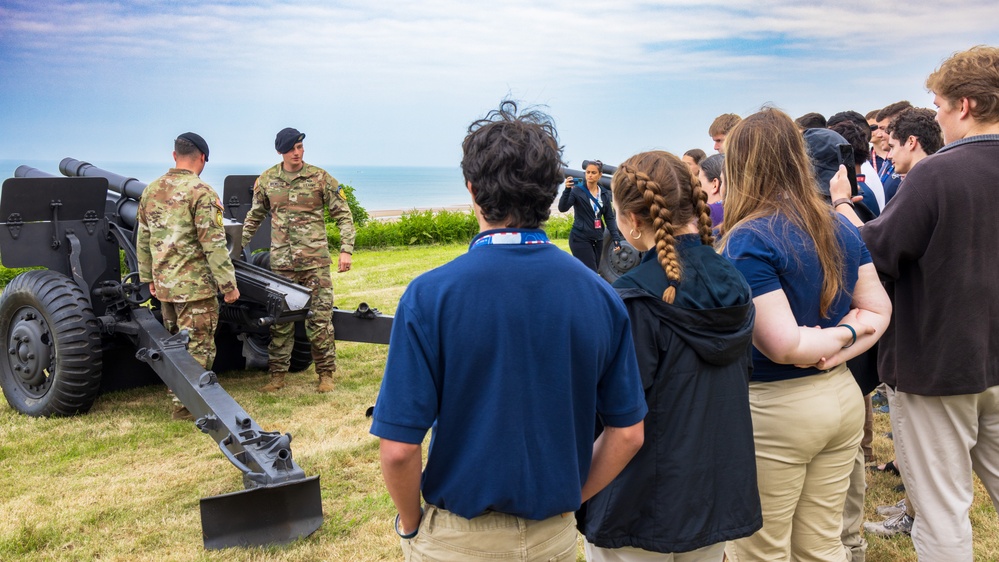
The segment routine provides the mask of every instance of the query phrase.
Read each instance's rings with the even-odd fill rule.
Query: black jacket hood
[[[747,345],[751,342],[755,315],[755,309],[750,299],[739,305],[721,308],[701,309],[688,309],[669,304],[641,289],[633,288],[617,289],[620,296],[627,302],[633,299],[638,299],[661,321],[666,324],[707,363],[718,365],[729,364],[745,354]]]

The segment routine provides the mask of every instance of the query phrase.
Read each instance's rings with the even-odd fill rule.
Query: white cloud
[[[647,147],[668,135],[678,151],[707,140],[704,131],[715,114],[732,111],[746,113],[771,100],[794,114],[812,111],[832,112],[848,107],[864,110],[921,93],[924,76],[951,52],[999,38],[999,8],[994,4],[972,5],[952,0],[899,3],[754,1],[692,2],[499,1],[486,4],[456,1],[342,2],[66,2],[13,0],[0,9],[0,85],[10,102],[0,107],[0,120],[23,126],[44,124],[53,131],[37,138],[37,150],[80,136],[93,129],[121,133],[142,125],[151,139],[179,127],[202,126],[225,136],[235,158],[270,158],[264,140],[289,121],[312,125],[337,138],[321,149],[368,164],[386,157],[450,162],[464,124],[493,106],[505,94],[551,105],[570,150],[583,143],[627,156],[632,146]],[[15,144],[0,130],[0,155],[9,153]],[[599,135],[588,135],[593,115],[600,115]],[[75,123],[57,122],[52,115],[74,115]],[[138,142],[126,149],[137,154],[148,149]]]

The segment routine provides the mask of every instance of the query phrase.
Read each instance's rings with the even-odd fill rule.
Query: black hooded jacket
[[[751,366],[751,340],[755,313],[749,288],[741,274],[709,246],[702,246],[698,235],[677,236],[677,248],[683,272],[674,304],[666,304],[660,297],[669,284],[653,250],[648,253],[642,263],[614,284],[629,311],[649,412],[645,420],[645,445],[615,480],[583,506],[579,526],[589,542],[606,549],[630,546],[657,552],[684,552],[750,535],[762,527],[748,391]]]

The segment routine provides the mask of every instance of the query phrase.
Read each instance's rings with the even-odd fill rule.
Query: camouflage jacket
[[[195,174],[187,170],[174,168],[148,185],[141,195],[137,215],[137,240],[136,244],[140,281],[153,283],[159,300],[171,302],[185,302],[210,298],[221,292],[229,292],[236,287],[235,272],[227,251],[222,219],[222,206],[218,194]]]
[[[293,270],[298,271],[328,266],[332,263],[325,230],[324,204],[341,231],[341,252],[352,253],[355,235],[351,212],[337,180],[321,168],[304,163],[299,172],[286,172],[280,163],[261,174],[254,185],[252,206],[244,221],[242,238],[243,246],[247,245],[268,212],[271,217],[270,265],[272,270]]]

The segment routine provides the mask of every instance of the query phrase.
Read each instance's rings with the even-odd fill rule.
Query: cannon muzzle
[[[60,172],[67,177],[99,177],[108,180],[109,192],[114,192],[122,197],[115,196],[109,193],[109,200],[113,198],[113,204],[120,221],[128,228],[134,230],[137,223],[138,201],[147,184],[133,178],[124,176],[96,167],[89,163],[71,158],[64,158],[59,165]]]
[[[99,177],[107,179],[110,190],[136,200],[140,200],[141,194],[147,184],[133,178],[124,176],[96,167],[89,163],[71,158],[65,158],[60,162],[59,169],[62,174],[69,177]]]
[[[16,168],[14,173],[14,177],[19,178],[47,178],[58,177],[53,174],[48,173],[33,167],[25,165],[21,165]]]

